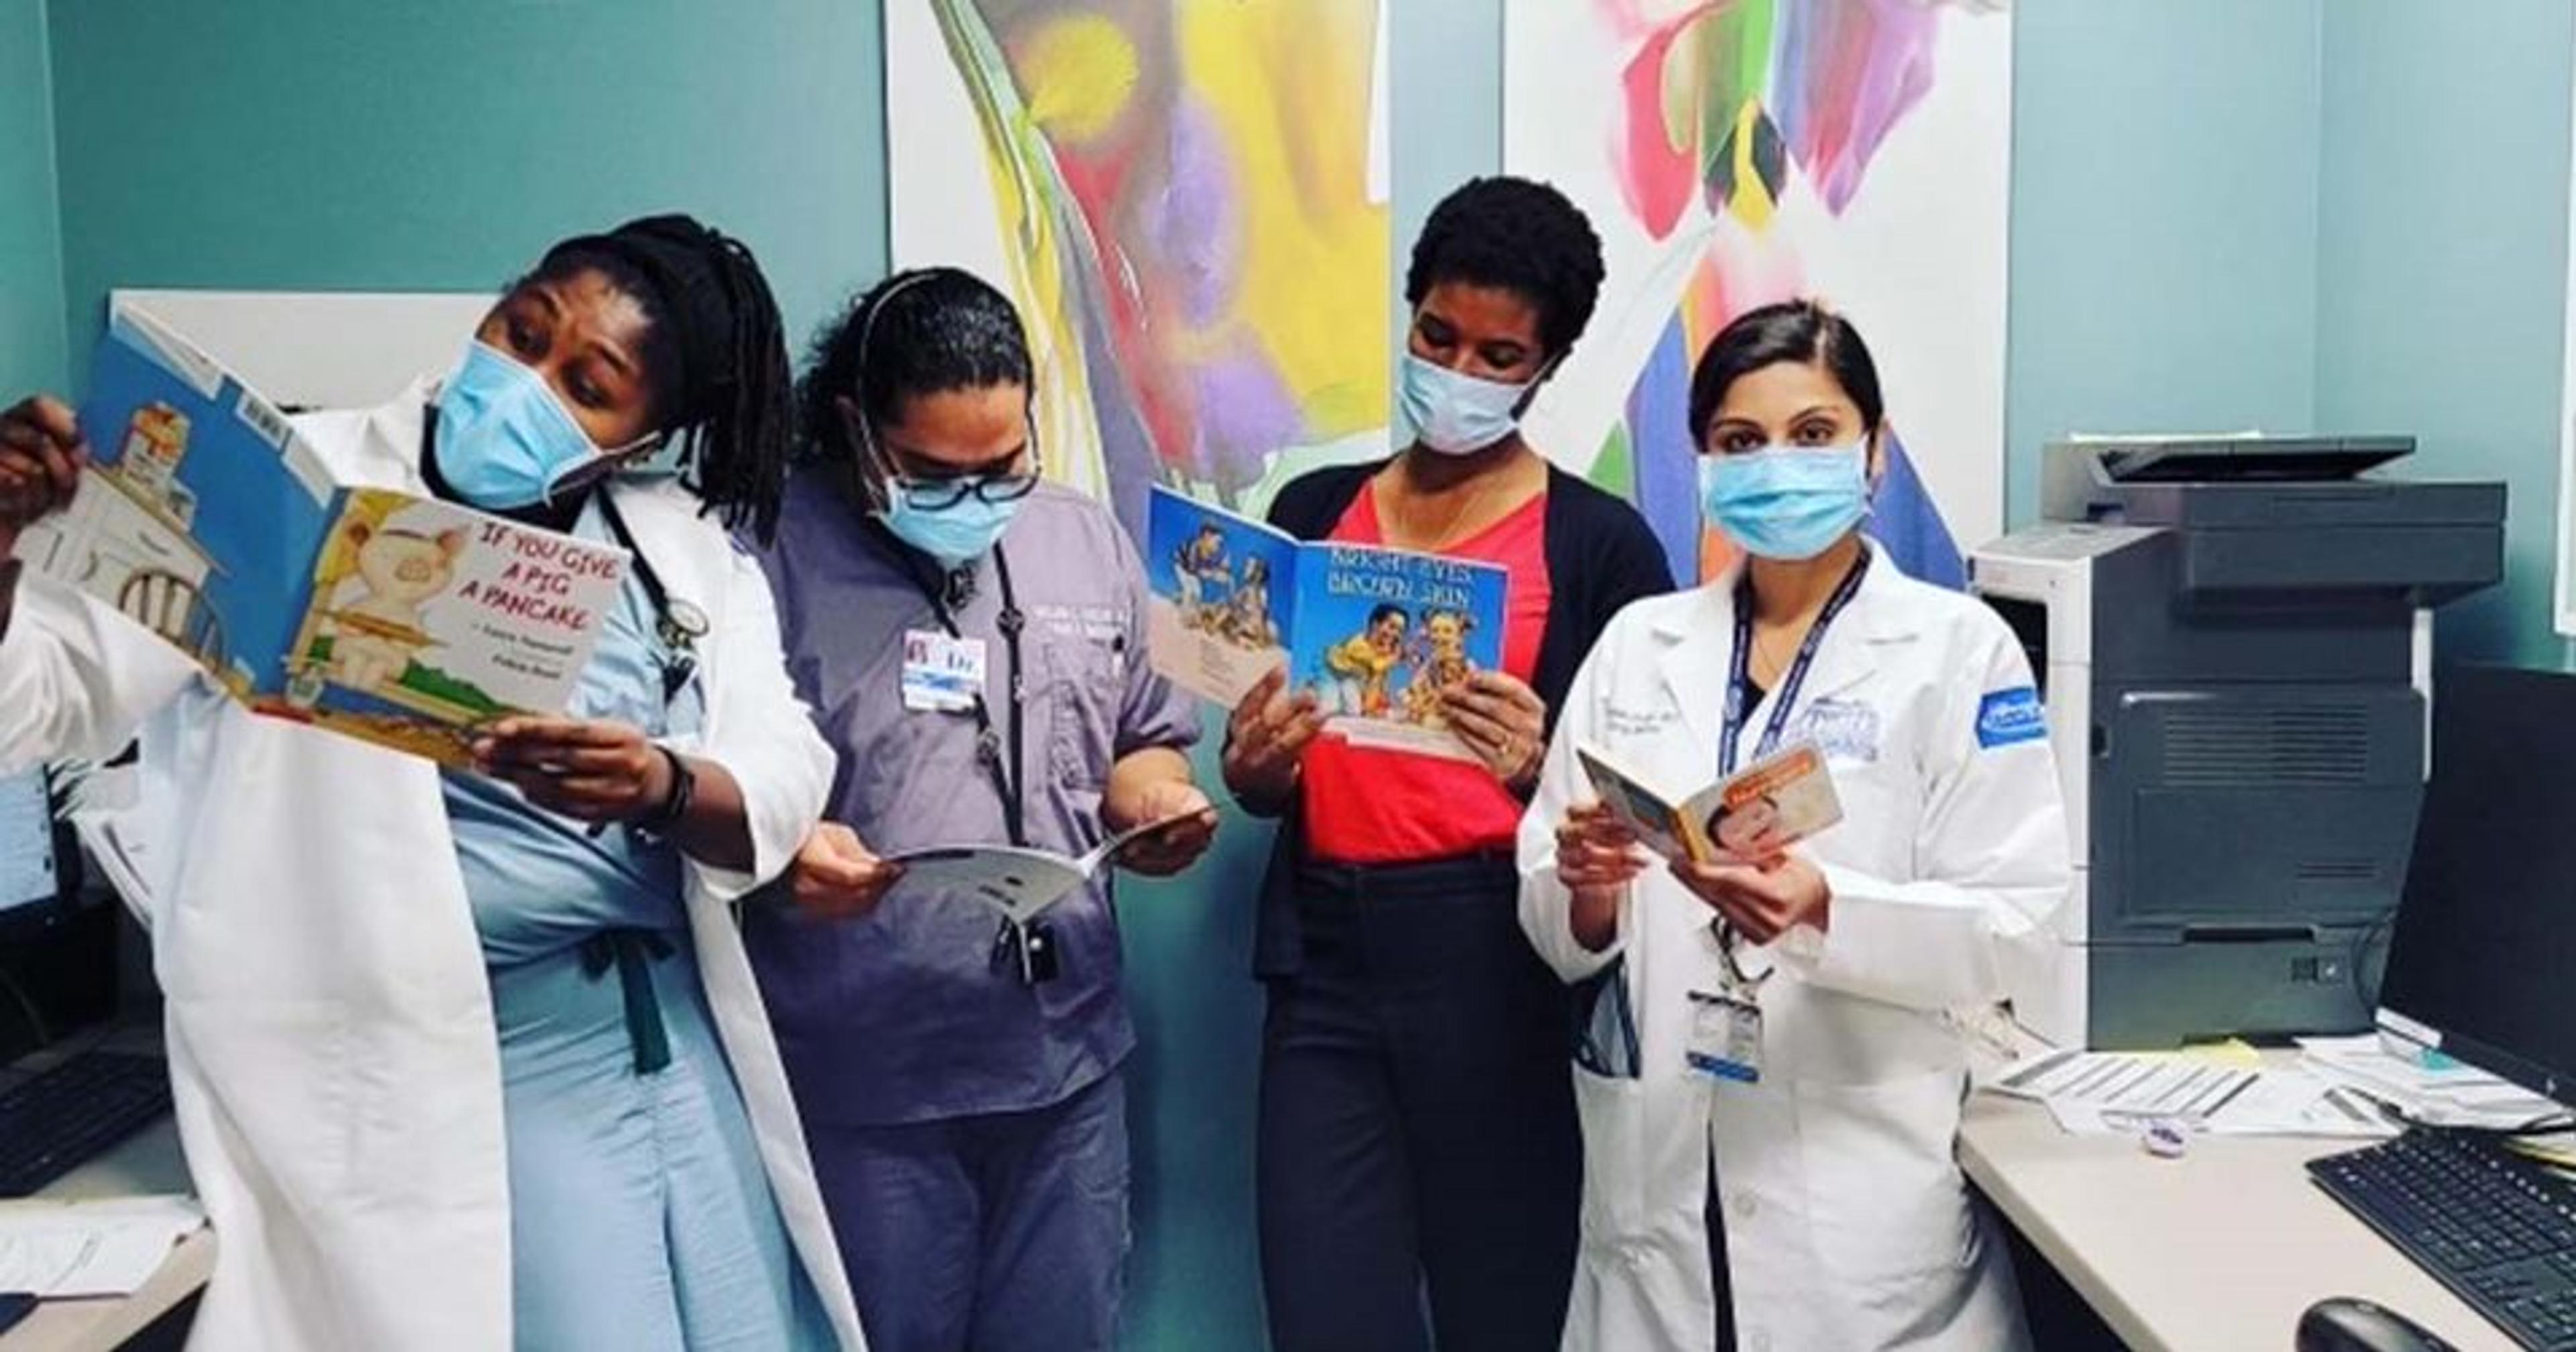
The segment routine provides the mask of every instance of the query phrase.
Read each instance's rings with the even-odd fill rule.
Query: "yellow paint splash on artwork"
[[[1091,411],[1091,390],[1069,278],[1059,246],[1057,214],[1068,200],[1055,176],[1038,115],[1019,98],[1001,54],[966,0],[931,0],[952,64],[966,82],[985,142],[984,165],[1004,240],[1007,277],[998,279],[1020,310],[1040,377],[1031,409],[1049,476],[1094,496],[1107,492],[1106,472]],[[1133,50],[1113,29],[1111,34],[1133,62]]]
[[[1734,122],[1731,151],[1734,190],[1728,201],[1728,210],[1750,228],[1758,232],[1768,228],[1776,205],[1756,163],[1757,131],[1764,112],[1758,99],[1746,98],[1738,110]]]
[[[1022,54],[1024,77],[1021,87],[1030,91],[1029,118],[1049,134],[1063,140],[1084,141],[1105,132],[1129,103],[1139,76],[1138,52],[1117,24],[1097,14],[1071,14],[1047,20],[1030,35]]]
[[[1385,205],[1367,200],[1371,55],[1376,36],[1377,0],[1180,0],[1176,38],[1186,86],[1211,110],[1232,158],[1243,230],[1243,268],[1232,306],[1213,328],[1246,325],[1263,335],[1314,436],[1327,439],[1382,426],[1389,410],[1386,345],[1353,338],[1384,332],[1389,220]]]

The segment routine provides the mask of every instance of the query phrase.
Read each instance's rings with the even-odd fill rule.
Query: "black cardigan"
[[[1552,732],[1560,705],[1577,671],[1613,615],[1631,601],[1674,589],[1664,550],[1641,516],[1626,502],[1551,465],[1543,526],[1545,559],[1553,593],[1531,684],[1547,707],[1547,726]],[[1262,889],[1254,958],[1256,975],[1266,979],[1292,976],[1302,964],[1302,941],[1295,895],[1296,874],[1303,854],[1302,816],[1293,801],[1280,823]],[[1316,470],[1291,482],[1275,497],[1267,517],[1272,525],[1304,541],[1324,538],[1386,461]]]

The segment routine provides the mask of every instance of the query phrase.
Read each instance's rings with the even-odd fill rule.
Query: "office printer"
[[[2432,608],[2499,580],[2506,492],[2503,483],[2403,482],[2374,472],[2414,451],[2413,437],[2161,437],[2069,440],[2044,449],[2041,522],[1972,553],[1970,585],[2014,627],[2041,682],[2063,787],[2077,872],[2048,971],[2015,981],[2018,1019],[2060,1045],[2147,1049],[2198,1037],[2362,1030],[2372,1026],[2358,970],[2399,899],[2428,757]]]

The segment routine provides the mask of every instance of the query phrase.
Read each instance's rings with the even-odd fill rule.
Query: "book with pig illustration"
[[[302,721],[458,766],[469,761],[473,729],[506,713],[562,713],[628,566],[621,550],[535,529],[420,495],[339,483],[281,413],[183,338],[139,312],[119,310],[96,351],[89,395],[78,416],[94,458],[69,509],[22,533],[17,553],[31,567],[91,593],[189,654],[233,697],[259,713]]]
[[[1292,688],[1313,692],[1326,715],[1325,731],[1361,743],[1459,759],[1473,756],[1450,730],[1441,691],[1501,662],[1508,574],[1502,567],[1408,551],[1325,542],[1301,542],[1267,525],[1156,486],[1149,505],[1146,569],[1150,587],[1148,651],[1155,669],[1184,689],[1231,707],[1268,672],[1285,666]]]

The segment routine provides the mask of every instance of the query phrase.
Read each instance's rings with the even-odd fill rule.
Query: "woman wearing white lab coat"
[[[1903,1348],[1988,1352],[2028,1345],[2008,1257],[1953,1162],[1970,1043],[1961,1021],[1990,1010],[2033,969],[2070,878],[2060,799],[2029,665],[2007,626],[1972,599],[1906,579],[1860,532],[1883,419],[1876,375],[1857,333],[1840,317],[1803,302],[1751,312],[1716,338],[1695,375],[1691,413],[1709,518],[1747,550],[1747,563],[1701,589],[1635,603],[1615,619],[1575,681],[1520,841],[1523,927],[1563,978],[1584,984],[1592,1034],[1574,1069],[1586,1151],[1584,1249],[1564,1346],[1610,1352],[1711,1348],[1725,1322],[1744,1352]],[[1840,824],[1771,858],[1692,865],[1650,861],[1595,802],[1575,748],[1596,746],[1652,784],[1685,793],[1711,781],[1730,742],[1736,770],[1805,739],[1824,751],[1845,814]],[[1716,1281],[1708,1236],[1721,1221],[1727,1272]],[[1760,1019],[1699,998],[1739,996]]]
[[[374,410],[299,419],[299,430],[342,482],[438,494],[541,519],[553,507],[590,533],[603,518],[651,568],[694,644],[664,634],[659,673],[625,597],[575,708],[650,686],[657,727],[678,644],[693,663],[669,706],[689,709],[650,741],[636,722],[535,720],[481,748],[486,776],[466,785],[435,765],[342,736],[252,714],[225,698],[190,661],[111,607],[0,562],[0,764],[107,757],[140,735],[137,803],[176,1111],[219,1254],[194,1330],[194,1347],[336,1351],[570,1346],[864,1346],[772,1039],[729,907],[784,869],[819,813],[832,765],[782,667],[772,602],[757,567],[736,552],[710,508],[757,523],[775,510],[784,348],[748,253],[682,217],[568,242],[496,306],[459,374]],[[585,839],[664,891],[651,924],[597,922],[615,973],[574,944],[510,968],[496,955],[492,878],[562,876],[539,856],[580,854]],[[0,419],[0,554],[21,526],[62,504],[84,452],[61,404],[30,399]],[[569,1048],[541,1010],[513,1026],[514,981],[551,973],[546,999],[605,1000],[608,1047]],[[676,477],[603,479],[676,433],[692,446],[686,486]],[[636,1001],[669,1042],[653,1071]],[[550,1139],[552,1176],[530,1176],[528,1155]],[[529,1064],[528,1045],[581,1053]],[[696,1124],[676,1141],[652,1138],[669,1123]],[[593,1156],[625,1163],[584,1178]]]

